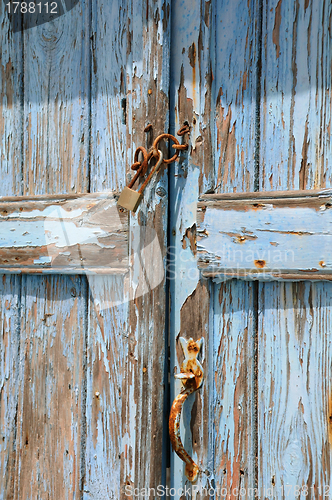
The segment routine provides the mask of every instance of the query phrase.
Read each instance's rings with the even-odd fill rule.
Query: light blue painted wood
[[[9,497],[13,495],[13,478],[15,474],[15,454],[17,430],[17,420],[16,420],[20,381],[19,367],[20,335],[20,292],[21,278],[17,276],[7,276],[2,278],[0,282],[1,302],[0,329],[1,333],[0,348],[0,380],[1,394],[0,417],[0,433],[1,437],[0,446],[0,472],[2,480],[0,494],[1,500],[5,500]]]
[[[328,189],[319,193],[298,195],[294,192],[287,197],[285,192],[280,198],[277,192],[270,193],[270,199],[244,194],[242,201],[238,195],[234,200],[217,200],[215,195],[205,197],[205,201],[201,201],[198,206],[198,265],[205,276],[214,277],[220,280],[236,277],[244,279],[257,279],[265,281],[276,279],[315,279],[315,275],[320,279],[332,279],[332,229],[331,196]]]
[[[85,423],[81,408],[85,406],[85,382],[84,378],[85,350],[85,340],[87,305],[86,300],[87,290],[85,278],[78,276],[70,277],[62,276],[40,277],[27,275],[22,278],[20,309],[20,323],[18,377],[18,401],[16,409],[16,430],[15,453],[12,457],[14,469],[11,476],[13,498],[24,498],[31,499],[48,495],[52,498],[62,497],[67,500],[78,497],[82,482],[82,451],[85,445]]]
[[[214,415],[215,457],[214,461],[215,489],[231,495],[235,488],[247,490],[244,498],[253,498],[254,479],[254,462],[253,455],[255,423],[252,408],[255,404],[253,389],[254,367],[251,354],[254,348],[253,342],[255,299],[254,290],[252,284],[239,281],[235,281],[214,285],[213,306],[213,357],[214,363],[212,367],[215,384]]]
[[[332,179],[331,158],[332,146],[330,137],[331,107],[330,91],[331,83],[331,2],[324,0],[317,2],[294,2],[290,0],[263,0],[263,31],[262,74],[262,92],[260,104],[261,119],[260,166],[260,190],[299,189],[317,189],[331,186]]]
[[[254,190],[255,116],[255,75],[256,49],[254,32],[255,2],[199,2],[173,1],[172,6],[172,72],[171,89],[174,132],[187,120],[191,128],[188,154],[183,154],[179,162],[170,168],[170,262],[169,266],[170,286],[170,322],[171,374],[181,366],[182,356],[178,341],[179,336],[205,338],[206,351],[203,363],[206,375],[203,386],[185,409],[181,433],[185,445],[203,471],[197,483],[197,487],[226,487],[228,491],[241,485],[248,487],[253,483],[253,462],[250,457],[253,446],[250,428],[252,421],[252,377],[239,368],[239,359],[247,361],[252,351],[252,332],[243,332],[242,327],[252,328],[252,323],[238,308],[245,304],[252,304],[252,285],[232,283],[226,288],[227,292],[219,295],[219,289],[198,275],[196,249],[197,199],[207,191],[220,192]],[[178,490],[187,486],[183,464],[172,454],[171,463],[171,486]],[[171,400],[181,387],[171,377]],[[223,369],[225,357],[236,373]],[[223,400],[227,408],[223,414],[219,401]],[[227,352],[216,349],[218,345],[229,348]],[[241,415],[236,423],[232,420],[234,415]],[[223,324],[228,324],[224,330],[219,327]],[[243,410],[237,409],[241,401]]]
[[[160,175],[145,191],[144,198],[136,215],[130,215],[129,248],[130,271],[124,280],[118,277],[89,278],[91,297],[89,312],[86,419],[87,423],[87,441],[85,461],[86,479],[83,496],[85,500],[92,498],[109,499],[125,498],[125,486],[130,499],[132,488],[155,488],[165,480],[164,427],[165,307],[165,277],[168,189],[167,170],[162,167]],[[169,58],[170,0],[146,1],[116,0],[92,3],[91,158],[91,191],[121,190],[130,175],[135,150],[138,146],[151,147],[144,129],[149,122],[153,125],[152,137],[168,130]]]
[[[28,197],[0,201],[0,272],[7,273],[87,274],[92,273],[116,274],[128,272],[129,267],[128,250],[128,214],[119,211],[114,193],[106,191],[101,193],[76,196],[38,196],[33,200]]]
[[[200,283],[194,256],[194,247],[197,199],[201,190],[205,190],[214,180],[211,158],[212,147],[210,129],[206,126],[209,120],[211,92],[210,85],[211,80],[209,28],[213,18],[211,1],[180,1],[174,0],[171,5],[172,9],[171,60],[171,132],[175,134],[186,121],[191,128],[190,137],[185,136],[184,141],[189,143],[189,153],[181,154],[179,161],[169,166],[170,192],[170,236],[169,245],[170,313],[169,326],[171,361],[170,397],[172,402],[181,389],[181,383],[173,378],[173,374],[179,371],[183,358],[182,350],[178,341],[179,337],[198,339],[202,337],[208,339],[209,325],[209,308],[210,292],[208,283]],[[213,473],[213,437],[210,425],[203,426],[203,422],[211,422],[210,405],[213,395],[213,386],[209,376],[211,372],[207,369],[203,387],[188,399],[182,412],[181,429],[181,437],[185,447],[200,467]],[[191,492],[191,487],[184,473],[184,464],[175,454],[171,452],[170,473],[170,485],[176,492],[174,499],[181,499],[181,490],[187,486]],[[210,484],[207,474],[200,474],[197,485],[205,487]],[[207,345],[203,363],[205,367],[210,357],[211,345]]]
[[[129,104],[127,92],[129,75],[132,69],[128,67],[129,46],[132,27],[129,25],[131,2],[126,0],[91,2],[91,44],[92,48],[91,57],[91,133],[90,137],[91,159],[91,191],[94,192],[108,189],[119,190],[126,184],[126,169],[132,161],[131,151],[127,147],[127,130],[126,123]]]
[[[260,284],[259,301],[259,323],[258,386],[259,404],[258,408],[259,428],[259,491],[273,487],[272,497],[276,499],[299,499],[297,489],[308,488],[308,496],[317,497],[331,494],[331,404],[330,371],[331,367],[330,316],[331,283]],[[303,2],[263,0],[263,13],[262,93],[261,106],[260,186],[263,190],[331,188],[331,143],[329,129],[331,110],[330,90],[331,86],[331,5],[329,1]],[[322,251],[317,242],[316,252]]]
[[[269,283],[260,289],[260,301],[262,309],[259,324],[261,333],[260,338],[259,403],[260,477],[260,487],[266,489],[272,487],[272,477],[274,484],[273,493],[275,498],[285,498],[287,491],[290,498],[299,498],[295,490],[299,487],[305,492],[308,488],[308,496],[329,495],[330,483],[331,431],[330,425],[331,395],[330,371],[331,367],[331,286],[323,283],[295,283],[289,284]]]
[[[256,451],[255,374],[254,352],[256,312],[254,308],[255,300],[255,289],[253,284],[233,280],[226,284],[214,285],[213,316],[213,338],[214,352],[213,375],[215,382],[215,405],[214,410],[215,444],[214,466],[216,497],[226,494],[234,498],[240,494],[241,486],[246,492],[247,499],[253,496],[250,492],[255,486],[256,478],[256,469],[255,457]],[[259,55],[259,13],[260,2],[252,1],[220,1],[215,0],[216,27],[215,60],[212,103],[215,105],[213,121],[215,131],[213,139],[215,178],[214,193],[224,194],[251,192],[257,187],[256,159],[256,145],[258,135],[256,109],[258,79],[257,66]],[[198,233],[197,250],[201,244]],[[200,222],[198,217],[198,231]]]
[[[90,63],[89,2],[82,0],[73,10],[55,20],[24,32],[24,51],[22,55],[24,59],[24,79],[23,83],[24,93],[24,142],[23,195],[87,192],[89,171],[89,165]]]
[[[4,2],[0,7],[0,15],[2,22],[0,36],[1,40],[0,79],[0,135],[1,139],[0,148],[0,158],[1,196],[9,196],[14,193],[23,194],[22,178],[23,160],[23,89],[23,59],[22,55],[23,39],[21,32],[13,33],[11,27]]]

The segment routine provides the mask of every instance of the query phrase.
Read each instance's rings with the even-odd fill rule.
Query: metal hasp
[[[129,185],[124,188],[118,200],[118,205],[135,213],[143,197],[143,192],[145,188],[150,181],[153,175],[158,172],[159,168],[162,163],[168,164],[173,162],[178,158],[180,151],[184,151],[188,149],[188,144],[179,144],[179,142],[172,134],[164,133],[158,136],[154,141],[151,150],[148,152],[145,148],[141,146],[136,149],[134,157],[134,162],[131,169],[136,171],[136,174],[129,184]],[[170,158],[163,158],[162,152],[158,149],[159,143],[163,140],[171,140],[175,143],[171,147],[176,150],[174,155]],[[159,159],[155,165],[137,193],[133,188],[134,185],[139,177],[144,177],[149,166],[149,163],[153,157]],[[180,129],[176,135],[182,136],[190,132],[190,127],[185,124]],[[150,123],[143,131],[148,132],[153,128]],[[143,160],[139,162],[139,155],[143,156]]]
[[[198,476],[199,470],[198,466],[185,450],[181,440],[180,431],[180,423],[182,408],[184,403],[188,396],[198,389],[202,384],[204,372],[203,368],[197,358],[203,344],[203,337],[195,342],[191,337],[188,341],[182,337],[179,338],[185,358],[181,366],[181,370],[180,374],[175,374],[175,378],[180,379],[184,387],[174,401],[171,408],[169,420],[169,432],[172,445],[174,450],[177,454],[186,464],[185,471],[186,476],[191,482],[195,482]]]

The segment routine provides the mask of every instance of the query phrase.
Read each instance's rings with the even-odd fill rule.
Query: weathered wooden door
[[[204,339],[202,363],[205,371],[203,386],[185,403],[181,433],[183,443],[201,469],[194,494],[198,498],[320,498],[330,495],[330,372],[331,368],[329,254],[328,239],[319,249],[320,234],[314,218],[308,218],[315,240],[297,243],[306,230],[287,227],[290,219],[301,222],[301,210],[272,230],[281,235],[261,243],[256,214],[270,206],[277,225],[279,209],[319,209],[320,196],[286,194],[285,191],[330,188],[331,52],[332,7],[328,0],[138,0],[61,2],[61,16],[27,30],[25,9],[17,16],[9,16],[7,3],[1,3],[1,161],[2,199],[0,204],[1,328],[1,381],[0,438],[1,499],[146,498],[190,498],[183,462],[171,452],[167,431],[168,410],[181,385],[172,378],[183,359],[178,337]],[[175,133],[185,122],[190,125],[189,148],[176,163],[164,169],[146,194],[139,213],[129,216],[117,210],[111,194],[124,186],[136,146],[151,144],[151,138],[164,131]],[[238,231],[232,230],[227,214],[239,211]],[[304,254],[308,254],[308,268],[301,267]],[[148,122],[154,126],[148,135],[143,131]],[[286,241],[280,237],[290,232],[295,237]],[[219,249],[226,242],[232,255]],[[244,194],[256,191],[258,199]],[[266,203],[266,191],[274,191]]]
[[[124,186],[136,146],[146,144],[145,124],[153,121],[159,131],[168,127],[169,7],[167,3],[124,0],[98,1],[81,0],[72,5],[68,2],[55,2],[63,14],[47,23],[46,4],[42,5],[45,22],[29,29],[28,16],[35,15],[40,6],[1,2],[1,167],[1,316],[1,438],[0,443],[1,499],[69,499],[80,498],[117,499],[123,497],[125,485],[153,485],[163,481],[164,460],[163,452],[165,337],[165,284],[164,261],[166,254],[167,217],[167,171],[159,179],[159,196],[150,198],[150,207],[131,220],[129,233],[122,215],[117,209],[111,194]],[[104,199],[98,209],[97,197],[84,195],[98,192]],[[153,275],[145,276],[153,257]],[[138,237],[141,248],[134,247]],[[125,293],[133,292],[135,300]]]
[[[184,411],[182,440],[203,471],[197,485],[211,489],[212,498],[313,498],[330,497],[331,473],[331,285],[328,281],[331,262],[328,210],[331,191],[322,196],[290,191],[312,190],[331,187],[331,35],[332,23],[331,2],[307,0],[226,0],[209,2],[199,1],[172,2],[171,87],[171,122],[176,130],[186,119],[191,126],[189,155],[170,169],[170,234],[173,259],[170,312],[171,374],[182,358],[178,337],[205,337],[205,383]],[[187,484],[182,462],[174,455],[171,464],[172,485],[176,491]],[[209,492],[200,488],[197,498],[209,498]],[[173,381],[172,398],[180,386]]]

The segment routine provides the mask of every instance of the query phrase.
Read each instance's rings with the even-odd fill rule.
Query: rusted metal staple
[[[190,128],[189,125],[186,124],[182,126],[177,133],[178,136],[182,136],[185,135],[185,134],[190,132]]]

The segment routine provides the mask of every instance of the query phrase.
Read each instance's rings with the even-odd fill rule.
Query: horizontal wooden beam
[[[128,269],[128,213],[118,208],[116,204],[117,194],[112,192],[91,194],[37,196],[31,197],[0,198],[0,273],[19,273],[114,274],[125,273]]]
[[[316,191],[297,191],[225,194],[221,195],[204,195],[199,201],[197,211],[197,242],[198,266],[204,276],[219,281],[235,278],[246,280],[260,280],[264,281],[277,280],[332,280],[332,189]]]

